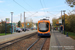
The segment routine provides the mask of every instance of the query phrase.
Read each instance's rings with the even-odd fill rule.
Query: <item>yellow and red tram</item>
[[[50,21],[47,19],[43,19],[39,21],[38,22],[38,27],[37,28],[38,32],[38,36],[50,36],[51,35],[50,32]]]

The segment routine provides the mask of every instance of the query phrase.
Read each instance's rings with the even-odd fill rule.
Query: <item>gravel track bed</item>
[[[31,37],[20,41],[9,46],[2,49],[3,50],[27,50],[28,47],[38,39],[37,33],[36,35],[35,35]]]
[[[43,50],[49,50],[50,41],[50,37],[49,39],[48,37],[42,49]]]
[[[29,50],[40,50],[40,48],[42,45],[45,39],[46,38],[40,38],[38,42],[33,45]]]

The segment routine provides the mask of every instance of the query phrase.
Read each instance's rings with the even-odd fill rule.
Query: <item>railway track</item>
[[[38,33],[32,33],[34,34],[30,34],[26,36],[19,38],[13,40],[0,44],[0,50],[2,50],[2,49],[11,45],[24,39],[30,38],[31,37],[37,34]]]
[[[28,50],[42,50],[44,44],[47,38],[38,38],[31,46],[26,49]]]
[[[38,33],[34,33],[29,35],[28,35],[24,37],[18,38],[18,40],[16,39],[13,40],[2,44],[0,44],[0,50],[46,50],[44,49],[48,50],[50,49],[48,49],[49,47],[50,38],[49,37],[45,38],[47,37],[40,37],[36,34]],[[46,48],[46,46],[47,46],[47,47]]]

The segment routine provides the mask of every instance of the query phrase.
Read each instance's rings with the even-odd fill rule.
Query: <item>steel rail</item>
[[[6,42],[1,44],[0,45],[0,50],[2,50],[2,48],[6,47],[13,44],[22,40],[25,39],[32,37],[32,35],[35,35],[37,33],[32,33],[34,34],[30,34],[19,38]],[[10,44],[6,45],[5,44],[9,43]],[[6,46],[1,47],[3,45],[4,45]],[[13,41],[14,41],[14,42],[13,43]]]
[[[38,42],[40,38],[39,38],[28,48],[26,49],[28,50],[37,42]]]
[[[40,49],[41,50],[42,50],[43,47],[47,39],[46,37]]]

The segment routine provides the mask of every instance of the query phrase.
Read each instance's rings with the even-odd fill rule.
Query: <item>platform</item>
[[[65,36],[67,35],[62,34],[58,31],[52,31],[50,41],[50,45],[49,50],[75,50],[75,40],[70,37]]]
[[[29,31],[23,32],[11,34],[10,35],[0,36],[0,44],[5,42],[10,41],[14,39],[16,39],[27,35],[37,32],[37,30],[31,30]]]

